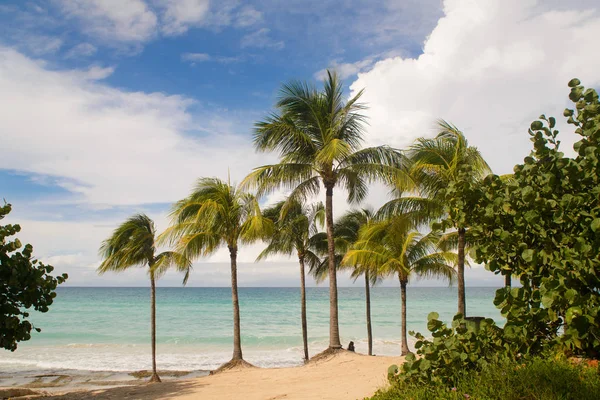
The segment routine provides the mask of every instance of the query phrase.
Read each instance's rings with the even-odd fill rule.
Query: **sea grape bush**
[[[430,332],[432,339],[426,339],[422,334],[410,332],[416,339],[415,348],[419,357],[411,353],[406,358],[406,362],[402,364],[399,375],[390,377],[391,381],[399,380],[407,384],[422,384],[437,383],[452,386],[465,370],[479,370],[491,363],[498,362],[506,357],[510,348],[506,348],[502,335],[502,329],[495,325],[494,321],[490,319],[482,320],[477,330],[471,325],[459,314],[455,316],[450,327],[439,320],[439,315],[434,312],[429,314],[427,327]]]
[[[529,132],[534,149],[521,165],[515,166],[513,178],[505,181],[493,175],[486,178],[480,190],[472,190],[478,203],[471,207],[471,236],[475,243],[471,252],[477,263],[485,263],[491,271],[512,275],[520,280],[523,288],[498,291],[495,302],[507,319],[504,335],[508,338],[525,338],[528,351],[540,351],[546,342],[561,343],[574,353],[590,357],[598,357],[600,345],[600,187],[600,104],[597,91],[583,88],[577,78],[568,82],[571,89],[569,97],[575,104],[574,109],[566,109],[564,115],[581,138],[573,147],[577,155],[571,159],[560,152],[556,120],[542,115],[539,120],[532,123]],[[559,335],[561,327],[565,334]]]
[[[486,363],[504,358],[511,360],[538,355],[557,345],[571,354],[594,358],[600,357],[600,106],[597,91],[583,88],[577,78],[569,82],[574,109],[566,109],[564,115],[581,138],[574,146],[576,157],[569,158],[559,151],[560,143],[555,118],[542,116],[531,124],[529,131],[534,148],[523,164],[515,166],[513,176],[488,175],[480,184],[467,179],[469,171],[460,171],[465,177],[448,185],[444,192],[447,219],[433,229],[447,228],[450,221],[459,221],[469,228],[467,237],[473,259],[493,272],[518,279],[522,287],[505,287],[497,291],[494,302],[507,320],[503,329],[486,320],[478,332],[467,330],[460,314],[456,316],[451,327],[444,326],[435,313],[430,316],[428,326],[433,340],[428,340],[416,333],[418,358],[410,356],[395,379],[410,382],[440,381],[450,385],[464,371],[481,369]]]
[[[28,309],[32,308],[40,312],[47,312],[56,295],[55,291],[56,287],[67,279],[67,273],[55,277],[50,275],[54,268],[49,265],[45,265],[32,257],[33,248],[29,243],[23,247],[19,239],[8,239],[20,231],[20,225],[8,225],[0,226],[0,348],[15,351],[17,347],[17,342],[31,339],[31,330],[34,329],[39,332],[39,328],[34,327],[27,319],[29,315]],[[11,204],[0,205],[0,221],[11,211]]]

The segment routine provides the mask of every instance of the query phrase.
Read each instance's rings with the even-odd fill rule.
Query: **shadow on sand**
[[[170,381],[159,383],[146,383],[138,385],[118,387],[97,390],[72,392],[62,395],[45,396],[43,399],[64,400],[82,400],[86,399],[109,400],[125,399],[130,400],[138,399],[143,400],[164,399],[175,395],[180,396],[192,393],[193,391],[206,385],[197,379],[189,380]]]

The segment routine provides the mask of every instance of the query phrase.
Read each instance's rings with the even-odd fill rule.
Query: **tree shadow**
[[[58,400],[83,400],[87,399],[104,400],[115,400],[120,399],[135,400],[139,399],[144,400],[163,399],[170,396],[191,394],[196,390],[208,384],[201,382],[197,379],[185,380],[170,381],[159,383],[146,383],[138,385],[115,387],[114,388],[72,392],[61,395],[54,395],[42,397],[45,399]]]

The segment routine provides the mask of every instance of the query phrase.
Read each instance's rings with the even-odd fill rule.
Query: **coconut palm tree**
[[[224,245],[228,247],[230,258],[232,299],[233,307],[233,355],[231,361],[221,366],[219,370],[229,369],[241,365],[250,365],[242,359],[241,334],[237,276],[237,257],[239,245],[267,237],[273,232],[273,222],[262,215],[257,199],[252,195],[243,191],[229,183],[216,178],[200,178],[189,197],[174,203],[171,212],[172,225],[161,235],[160,240],[173,244],[179,252],[191,259],[212,254]]]
[[[282,254],[291,255],[296,251],[300,267],[301,301],[301,320],[305,363],[309,359],[308,346],[306,304],[305,273],[305,265],[312,269],[320,263],[320,259],[312,249],[312,237],[318,233],[318,225],[323,225],[324,219],[324,208],[321,202],[310,205],[302,204],[296,201],[286,204],[286,201],[282,201],[263,211],[264,216],[271,219],[275,222],[275,231],[267,246],[258,257],[257,261],[264,259],[275,254]],[[287,212],[281,212],[287,204]]]
[[[355,243],[342,260],[342,264],[356,265],[374,270],[383,275],[398,275],[401,291],[402,317],[402,340],[401,347],[402,355],[408,354],[406,315],[406,288],[410,279],[416,277],[440,277],[445,278],[452,282],[455,276],[455,271],[449,263],[456,260],[456,253],[440,251],[436,248],[436,244],[439,239],[439,234],[434,233],[423,235],[416,231],[412,230],[412,222],[403,217],[396,217],[391,219],[371,224],[364,228],[360,233],[359,240]]]
[[[341,261],[344,256],[359,239],[359,231],[373,221],[374,217],[374,211],[368,207],[356,210],[350,210],[337,220],[334,226],[335,243],[338,260],[336,260],[339,269],[352,268],[351,278],[356,279],[364,274],[365,284],[366,315],[368,346],[368,356],[373,354],[373,345],[371,315],[370,292],[370,287],[376,283],[379,277],[376,270],[374,270],[368,266],[341,264]]]
[[[437,121],[438,133],[434,138],[419,138],[408,150],[411,180],[400,180],[396,186],[398,193],[397,198],[387,203],[381,210],[385,216],[412,214],[418,216],[418,221],[422,223],[435,220],[443,217],[444,200],[442,190],[452,184],[468,178],[475,185],[492,171],[477,148],[470,145],[462,132],[455,126],[443,120]],[[453,225],[456,232],[456,247],[458,255],[456,266],[457,270],[458,292],[458,312],[466,317],[466,302],[464,277],[465,259],[465,250],[467,245],[466,234],[468,226],[456,220]],[[418,189],[418,196],[403,196],[406,191],[413,190],[416,185]]]
[[[278,189],[291,190],[288,200],[302,202],[319,193],[322,185],[325,189],[326,230],[328,242],[329,263],[328,268],[330,292],[330,336],[329,349],[334,350],[341,348],[338,320],[337,278],[334,260],[335,250],[333,231],[333,192],[335,187],[341,187],[348,191],[348,202],[359,202],[366,196],[369,182],[375,179],[400,180],[399,171],[401,156],[398,150],[385,146],[361,149],[365,116],[359,113],[367,107],[358,102],[363,91],[345,102],[342,84],[335,73],[328,71],[322,92],[304,82],[293,82],[283,85],[276,107],[279,111],[255,125],[254,146],[259,152],[274,151],[279,152],[279,163],[255,168],[242,184],[258,188],[259,196]]]
[[[152,371],[151,382],[160,382],[156,367],[156,355],[155,280],[165,273],[167,269],[173,266],[178,270],[185,272],[183,283],[187,282],[191,268],[191,263],[189,259],[180,253],[171,251],[166,251],[156,255],[156,231],[154,221],[144,214],[138,214],[129,218],[114,231],[111,236],[102,243],[99,253],[103,260],[97,270],[100,275],[110,271],[120,272],[135,266],[147,266],[151,285],[151,334],[152,356]]]

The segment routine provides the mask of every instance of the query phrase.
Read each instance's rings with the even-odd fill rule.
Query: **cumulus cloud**
[[[246,35],[242,37],[240,44],[242,48],[252,47],[261,48],[268,48],[276,50],[280,50],[284,48],[284,42],[272,39],[269,35],[270,29],[266,28],[262,28],[254,32]]]
[[[590,50],[589,38],[600,36],[600,17],[597,6],[593,9],[557,9],[554,4],[531,0],[489,0],[476,2],[468,0],[446,0],[444,4],[444,17],[440,19],[424,44],[423,53],[416,58],[395,57],[378,62],[369,72],[361,73],[351,87],[352,94],[366,87],[363,99],[369,106],[370,125],[368,138],[372,144],[385,143],[404,148],[417,137],[434,134],[432,127],[437,117],[449,120],[463,130],[472,144],[478,146],[496,173],[511,173],[513,164],[520,163],[531,147],[526,133],[530,122],[543,113],[560,117],[567,102],[568,89],[565,84],[573,77],[579,77],[588,86],[599,85],[600,77],[591,66],[600,64],[600,53]],[[566,132],[562,136],[564,149],[568,149],[575,136]]]

